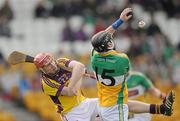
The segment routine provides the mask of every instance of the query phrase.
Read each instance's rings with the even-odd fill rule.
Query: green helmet
[[[92,37],[91,42],[92,45],[95,51],[96,50],[98,52],[107,52],[108,50],[112,50],[108,48],[108,44],[109,42],[113,43],[113,38],[111,33],[104,31],[102,31],[98,33]]]

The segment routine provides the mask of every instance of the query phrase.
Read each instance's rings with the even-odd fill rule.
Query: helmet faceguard
[[[51,74],[51,75],[57,72],[58,68],[56,62],[54,60],[53,56],[51,54],[47,53],[39,53],[39,54],[35,56],[34,61],[34,63],[39,70],[47,74]]]

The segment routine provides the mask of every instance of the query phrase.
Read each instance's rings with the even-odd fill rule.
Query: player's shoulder
[[[71,59],[65,58],[59,58],[55,60],[60,63],[62,62],[69,61]]]
[[[60,58],[56,59],[56,62],[59,64],[65,64],[71,61],[70,59],[66,58]]]
[[[124,53],[120,52],[116,52],[114,55],[117,57],[123,59],[121,58],[125,59],[128,59],[129,61],[128,55]]]
[[[69,63],[73,60],[71,60],[67,58],[58,58],[57,60],[56,58],[56,62],[58,66],[66,70],[70,70],[68,71],[72,70],[69,68]]]

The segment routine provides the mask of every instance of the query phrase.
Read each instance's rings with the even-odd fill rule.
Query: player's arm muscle
[[[77,89],[74,89],[78,87],[76,85],[78,81],[82,78],[85,73],[85,66],[81,63],[73,60],[73,61],[70,62],[68,66],[71,68],[72,68],[72,76],[70,80],[70,82],[67,88],[67,89],[69,92],[73,92]]]
[[[148,91],[150,94],[157,98],[163,98],[161,99],[165,98],[165,94],[160,91],[160,90],[153,86],[149,88]]]

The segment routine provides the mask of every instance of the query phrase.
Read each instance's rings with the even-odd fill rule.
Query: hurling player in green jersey
[[[132,101],[128,101],[128,93],[126,81],[125,82],[127,74],[128,76],[129,66],[129,60],[126,54],[117,52],[115,49],[115,44],[113,40],[113,34],[119,26],[125,22],[127,22],[132,16],[132,10],[131,8],[128,8],[124,9],[120,16],[118,20],[108,27],[107,29],[96,34],[92,37],[91,43],[93,47],[92,57],[91,58],[91,62],[93,69],[96,74],[97,85],[98,89],[99,107],[99,112],[101,117],[103,121],[127,121],[128,119],[128,108],[129,106],[129,111],[137,113],[146,113],[144,112],[155,114],[159,114],[172,115],[172,108],[174,100],[174,93],[171,91],[167,96],[166,100],[163,104],[159,105],[153,104],[148,104],[140,102]],[[168,106],[166,106],[167,102],[170,102]]]
[[[135,71],[131,71],[130,70],[129,75],[126,80],[127,81],[128,91],[128,95],[129,99],[132,99],[145,102],[145,95],[146,93],[150,93],[152,95],[157,98],[164,99],[165,99],[166,95],[158,89],[155,87],[154,86],[152,83],[143,73]],[[129,121],[142,121],[140,120],[147,121],[151,121],[151,115],[149,113],[135,114],[130,113],[129,117]]]

